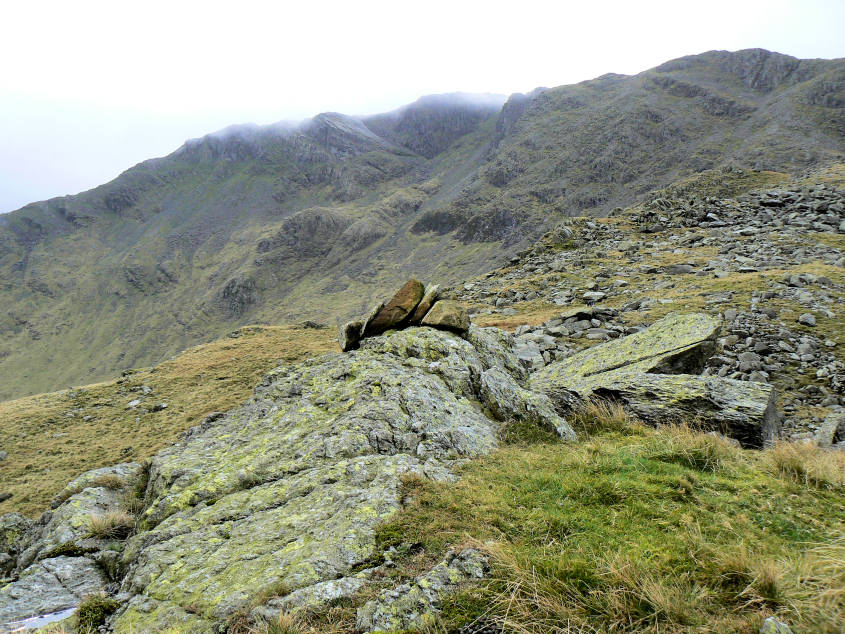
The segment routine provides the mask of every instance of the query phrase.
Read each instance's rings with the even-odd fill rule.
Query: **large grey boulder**
[[[685,421],[697,423],[736,438],[745,446],[760,447],[772,441],[777,435],[780,423],[774,388],[769,384],[733,381],[728,379],[695,376],[715,350],[720,322],[705,314],[668,315],[641,332],[596,346],[540,369],[531,376],[531,389],[549,396],[559,414],[565,414],[594,397],[612,398],[624,403],[643,420],[655,423]]]
[[[547,393],[554,392],[557,386],[564,386],[569,390],[581,384],[588,384],[590,377],[603,373],[618,370],[672,374],[682,373],[697,374],[702,370],[706,361],[716,351],[716,339],[720,330],[720,321],[706,314],[670,314],[643,331],[589,348],[564,360],[552,363],[532,375],[532,386]]]
[[[441,480],[455,478],[453,467],[468,458],[486,454],[496,447],[499,421],[484,415],[494,407],[502,417],[528,416],[539,425],[556,429],[562,422],[544,397],[531,394],[525,387],[525,372],[511,352],[513,339],[501,330],[471,327],[464,337],[421,326],[363,340],[360,349],[344,354],[331,354],[272,372],[255,391],[254,399],[223,417],[206,423],[153,458],[140,532],[128,541],[122,562],[127,571],[121,590],[127,602],[116,617],[115,631],[160,631],[175,623],[188,631],[209,632],[259,593],[284,585],[291,593],[265,605],[266,610],[317,602],[351,590],[360,583],[357,571],[375,555],[375,526],[396,511],[401,503],[401,478],[409,474]],[[494,394],[495,384],[518,389],[525,399],[506,400]]]

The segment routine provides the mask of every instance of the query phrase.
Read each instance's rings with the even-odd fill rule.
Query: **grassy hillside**
[[[0,513],[15,511],[36,517],[49,506],[50,500],[76,475],[89,469],[129,461],[141,461],[174,442],[182,431],[200,423],[207,414],[228,410],[246,400],[262,376],[279,364],[292,362],[337,348],[333,331],[286,326],[241,328],[226,338],[191,349],[154,367],[129,371],[116,380],[0,403],[0,446],[9,456],[0,463],[0,494],[9,493],[12,497],[0,503]]]

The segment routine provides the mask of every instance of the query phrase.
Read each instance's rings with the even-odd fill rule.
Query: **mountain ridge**
[[[499,108],[492,96],[475,103],[468,97],[429,96],[387,114],[356,117],[326,112],[298,125],[237,126],[186,142],[175,153],[140,163],[104,185],[82,193],[34,203],[0,217],[0,295],[8,308],[0,314],[0,397],[7,398],[106,377],[123,369],[153,363],[189,346],[218,337],[240,324],[315,319],[326,322],[363,311],[381,292],[411,274],[451,283],[500,263],[569,214],[604,215],[686,175],[727,164],[795,173],[834,161],[845,152],[845,60],[804,60],[753,49],[734,53],[715,51],[674,60],[634,76],[606,75],[593,80],[509,97]]]

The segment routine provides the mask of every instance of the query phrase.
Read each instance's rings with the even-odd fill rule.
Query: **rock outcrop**
[[[555,362],[537,371],[531,378],[532,389],[549,395],[560,414],[570,411],[592,397],[618,399],[642,419],[656,424],[694,420],[706,427],[734,437],[747,447],[760,447],[776,439],[780,421],[776,407],[777,397],[773,386],[763,383],[738,381],[711,376],[703,377],[694,375],[703,370],[708,359],[716,350],[721,325],[717,319],[703,314],[667,315],[643,331],[589,348],[564,360]]]
[[[383,592],[360,608],[357,613],[356,625],[359,630],[365,632],[394,632],[421,628],[425,623],[425,617],[438,609],[445,596],[456,591],[461,584],[470,581],[482,579],[488,574],[488,561],[486,555],[475,549],[469,548],[457,553],[451,552],[430,571],[414,579],[412,583],[407,583]]]
[[[527,374],[512,352],[513,338],[502,330],[471,327],[461,336],[444,329],[410,327],[362,341],[360,349],[344,354],[332,354],[274,371],[256,388],[254,399],[223,416],[209,418],[152,459],[137,531],[126,540],[94,538],[90,517],[123,508],[124,488],[143,482],[144,468],[132,463],[88,472],[70,483],[35,527],[26,527],[23,539],[15,537],[14,580],[0,590],[0,623],[77,605],[82,595],[103,590],[114,579],[122,606],[111,623],[116,631],[160,631],[174,625],[191,632],[213,632],[261,593],[284,592],[251,610],[254,618],[269,618],[281,611],[350,595],[366,583],[381,554],[376,550],[375,527],[401,506],[401,477],[412,474],[441,481],[455,478],[454,467],[467,459],[487,454],[496,447],[500,420],[520,419],[556,431],[569,440],[575,435],[546,397],[527,388]],[[451,590],[463,578],[478,578],[479,559],[461,554],[426,574],[425,579],[444,582],[422,598],[411,588],[400,599],[436,611],[439,593]],[[375,629],[391,612],[387,604],[379,604],[369,617]]]

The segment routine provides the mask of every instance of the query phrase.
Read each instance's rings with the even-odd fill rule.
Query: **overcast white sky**
[[[460,1],[399,2],[395,1],[295,2],[147,0],[143,2],[69,0],[32,2],[3,2],[0,8],[0,212],[11,211],[28,202],[84,190],[107,181],[141,160],[173,152],[186,138],[197,137],[234,123],[300,119],[325,111],[364,114],[390,110],[425,94],[457,91],[510,93],[583,81],[607,72],[634,74],[676,57],[710,50],[761,47],[804,58],[845,57],[845,0],[664,2]]]

